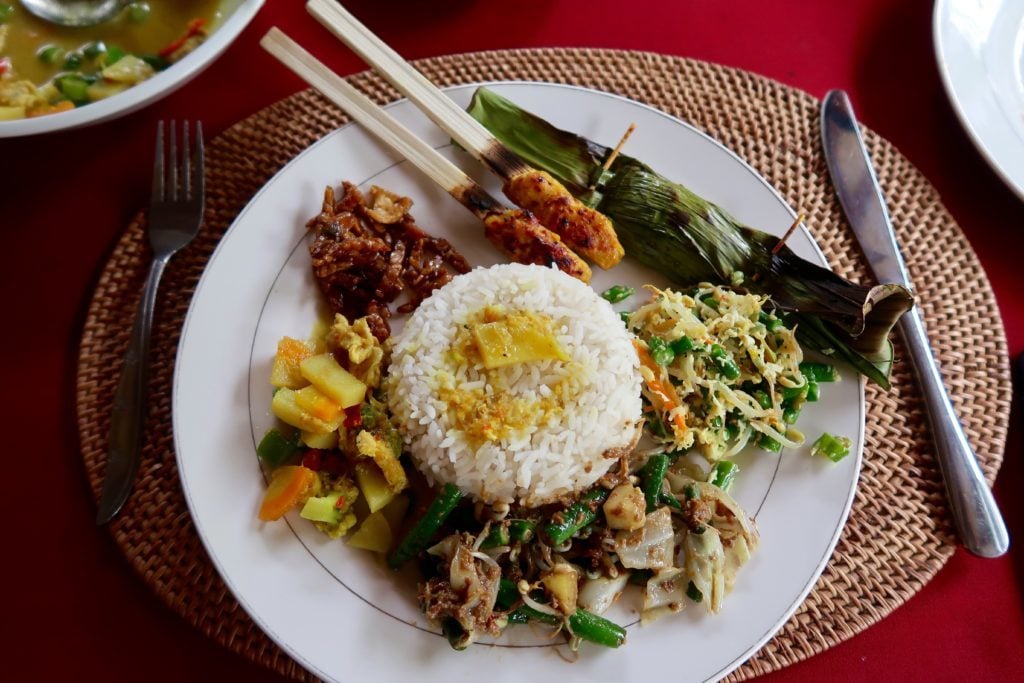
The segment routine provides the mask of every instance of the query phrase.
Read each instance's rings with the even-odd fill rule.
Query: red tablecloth
[[[3,619],[4,680],[274,680],[276,676],[212,643],[160,604],[124,561],[106,532],[93,526],[94,507],[85,482],[74,420],[74,368],[85,306],[104,258],[135,211],[146,202],[153,129],[158,118],[202,118],[210,136],[303,86],[258,47],[258,39],[272,24],[281,26],[344,75],[365,67],[308,16],[299,0],[269,0],[259,16],[227,53],[194,82],[140,113],[86,130],[0,143],[0,280],[6,308],[0,345],[6,384],[0,414],[13,447],[6,452],[4,583],[8,609]],[[625,3],[600,0],[505,3],[463,0],[433,3],[359,0],[347,3],[351,10],[407,58],[486,49],[550,46],[586,46],[647,50],[713,61],[759,73],[821,96],[831,87],[847,89],[863,122],[896,144],[933,182],[980,256],[996,290],[1013,356],[1024,350],[1024,302],[1020,244],[1024,206],[989,170],[960,128],[940,83],[931,42],[931,3],[924,0],[853,0],[846,2],[699,0]],[[794,679],[998,680],[1024,677],[1024,546],[1019,537],[1009,556],[995,560],[977,560],[961,550],[927,587],[896,612],[854,639],[773,676]],[[1019,405],[996,492],[1013,534],[1024,532],[1024,506],[1012,492],[1021,482],[1022,429]]]

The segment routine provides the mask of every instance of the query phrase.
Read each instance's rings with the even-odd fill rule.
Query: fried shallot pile
[[[382,342],[390,335],[389,319],[391,314],[388,304],[396,300],[403,291],[408,290],[410,299],[398,307],[400,314],[411,311],[434,290],[450,281],[454,273],[467,273],[470,265],[446,240],[429,236],[418,227],[409,213],[413,201],[372,185],[367,199],[354,184],[344,182],[342,199],[336,200],[333,187],[326,187],[321,212],[306,224],[316,234],[310,248],[313,271],[318,284],[333,312],[343,314],[350,320],[365,316],[375,337]]]

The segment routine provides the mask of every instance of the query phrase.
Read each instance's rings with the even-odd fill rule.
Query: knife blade
[[[937,457],[946,487],[948,501],[961,542],[972,553],[982,557],[998,557],[1007,551],[1009,540],[1005,524],[988,487],[943,383],[939,369],[931,349],[920,314],[915,306],[900,319],[899,326],[916,375],[921,386],[933,435]],[[842,90],[833,90],[826,95],[821,108],[821,132],[824,154],[834,187],[847,218],[878,281],[912,286],[874,169],[865,146],[848,96]]]

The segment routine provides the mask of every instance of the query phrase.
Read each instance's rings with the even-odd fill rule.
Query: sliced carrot
[[[207,21],[203,18],[195,18],[189,22],[184,33],[170,43],[158,52],[159,56],[164,58],[168,58],[175,52],[183,46],[188,39],[196,35],[204,32],[204,25]]]
[[[666,413],[670,413],[680,404],[674,395],[674,389],[666,389],[665,385],[658,379],[652,379],[646,382],[651,391],[662,403],[662,407]],[[634,339],[633,344],[638,354],[641,364],[652,372],[656,378],[660,375],[661,370],[650,355],[648,351],[639,340]],[[672,418],[677,435],[681,436],[687,429],[683,416],[675,413]]]
[[[261,504],[258,515],[259,519],[265,521],[277,520],[300,502],[311,492],[317,481],[317,476],[314,471],[302,466],[286,466],[275,470]]]

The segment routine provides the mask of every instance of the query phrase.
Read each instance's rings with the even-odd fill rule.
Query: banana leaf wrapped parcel
[[[602,167],[612,150],[574,133],[561,130],[484,87],[475,92],[468,112],[509,148],[535,167],[549,172],[583,202],[610,217],[627,255],[684,287],[707,280],[728,283],[751,292],[769,295],[776,306],[787,312],[801,343],[826,355],[844,360],[872,381],[888,389],[893,356],[889,335],[900,316],[914,305],[913,293],[897,284],[860,285],[800,258],[785,245],[775,250],[780,238],[738,223],[728,212],[664,177],[637,159],[619,154],[607,170]]]

